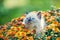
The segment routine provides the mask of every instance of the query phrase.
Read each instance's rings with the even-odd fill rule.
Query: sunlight
[[[28,4],[29,2],[29,0],[5,0],[4,2],[4,6],[7,8],[11,8],[20,6],[24,6]]]

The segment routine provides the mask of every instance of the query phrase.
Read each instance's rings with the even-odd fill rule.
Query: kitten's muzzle
[[[28,21],[28,23],[32,21],[30,18],[26,20]]]

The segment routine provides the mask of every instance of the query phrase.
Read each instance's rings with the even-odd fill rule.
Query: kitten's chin
[[[30,22],[26,22],[27,25],[31,25],[33,23]]]

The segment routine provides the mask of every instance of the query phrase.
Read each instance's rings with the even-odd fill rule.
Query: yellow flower
[[[55,28],[55,23],[54,25],[53,23],[49,25],[51,29],[54,28]]]
[[[1,34],[0,32],[0,36],[3,36],[2,32]]]
[[[31,36],[27,38],[29,39],[27,40],[34,40],[32,36]]]
[[[17,33],[15,31],[9,30],[8,29],[6,36],[11,35],[15,35]]]
[[[55,32],[59,32],[59,29],[57,28],[53,28],[54,33]]]
[[[47,19],[49,19],[48,15],[46,18]]]
[[[21,32],[21,36],[26,36],[26,32]]]
[[[45,30],[51,29],[47,26],[46,25]]]
[[[31,33],[30,30],[27,30],[27,34]]]
[[[7,35],[5,36],[11,35],[12,30],[8,30]]]
[[[15,36],[19,38],[19,37],[26,36],[26,32],[22,32],[18,31]]]
[[[60,40],[60,37],[59,37],[57,38],[56,39],[56,40]]]
[[[47,12],[42,12],[42,16],[46,17],[51,15]]]
[[[55,16],[51,16],[50,20],[51,18],[51,20],[55,20]]]
[[[22,40],[27,40],[27,36],[24,36]]]
[[[46,22],[51,22],[52,20],[51,19],[47,19]]]
[[[58,25],[58,22],[57,21],[53,21],[53,24]]]
[[[23,29],[21,27],[17,27],[17,31],[21,31]]]
[[[13,26],[11,28],[12,31],[16,31],[17,29],[17,27]]]
[[[47,28],[45,28],[46,30],[51,29],[56,27],[52,24],[49,25],[45,27]]]
[[[25,18],[25,15],[24,15],[19,18],[23,19]]]
[[[23,15],[20,17],[15,19],[19,21],[24,19],[25,17],[25,15]]]
[[[15,34],[15,36],[19,38],[21,36],[20,32],[21,33],[20,31]]]

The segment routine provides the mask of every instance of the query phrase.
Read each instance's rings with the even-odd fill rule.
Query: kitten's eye
[[[28,19],[27,17],[26,19]]]
[[[35,18],[32,18],[33,21]]]

